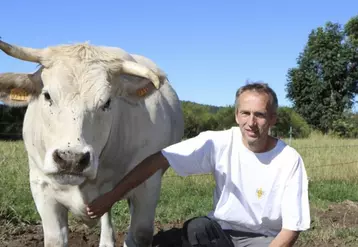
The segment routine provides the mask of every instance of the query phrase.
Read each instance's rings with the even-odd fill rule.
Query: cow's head
[[[138,63],[127,53],[119,48],[100,47],[87,44],[64,45],[40,49],[36,49],[14,46],[0,41],[0,49],[11,56],[22,60],[40,63],[40,68],[33,74],[22,74],[8,73],[0,74],[0,100],[11,106],[25,106],[32,102],[37,102],[28,107],[37,107],[31,112],[36,114],[35,118],[42,119],[36,124],[41,124],[41,144],[45,150],[43,154],[43,164],[39,168],[46,174],[63,184],[80,184],[87,179],[94,179],[97,173],[98,161],[100,154],[106,143],[111,129],[112,119],[118,110],[117,101],[113,101],[114,97],[123,96],[132,101],[139,99],[146,93],[158,88],[165,75],[158,69]]]

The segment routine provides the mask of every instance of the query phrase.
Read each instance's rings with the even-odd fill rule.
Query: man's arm
[[[308,182],[307,175],[302,158],[298,156],[297,160],[292,168],[291,173],[287,182],[285,186],[284,193],[282,199],[281,205],[282,213],[282,229],[273,241],[270,247],[292,247],[297,240],[299,236],[300,232],[307,230],[310,226],[310,211],[308,193]]]
[[[90,217],[93,218],[101,217],[105,213],[112,207],[114,203],[118,201],[126,194],[130,191],[135,188],[146,180],[150,177],[156,172],[161,169],[165,172],[169,166],[167,159],[163,156],[161,152],[158,152],[150,156],[145,159],[140,163],[131,171],[116,185],[114,189],[107,193],[95,199],[95,200],[88,204],[87,208],[87,212]]]
[[[288,230],[286,229],[282,229],[280,232],[274,239],[269,246],[270,247],[292,247],[297,240],[300,233],[301,232]]]
[[[177,143],[169,146],[143,160],[118,183],[113,190],[97,198],[87,206],[87,212],[90,217],[95,218],[102,216],[105,213],[110,210],[114,203],[120,200],[130,191],[142,183],[150,177],[156,172],[161,169],[165,172],[170,165],[175,170],[178,175],[183,176],[194,174],[211,172],[213,168],[212,156],[212,152],[214,140],[219,139],[220,141],[222,137],[215,132],[208,131],[200,134],[197,136]]]

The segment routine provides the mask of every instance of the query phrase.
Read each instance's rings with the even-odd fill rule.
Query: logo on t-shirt
[[[262,188],[260,188],[256,190],[256,192],[258,199],[262,199],[261,198],[264,194],[264,192]]]

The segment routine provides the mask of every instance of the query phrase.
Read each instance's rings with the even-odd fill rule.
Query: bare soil
[[[14,226],[5,222],[0,220],[0,246],[9,247],[38,247],[43,246],[43,238],[42,227],[39,225],[20,225]],[[322,210],[312,209],[311,214],[318,217],[321,226],[331,226],[333,223],[338,229],[353,228],[358,228],[358,203],[348,201],[338,204],[332,204],[328,210]],[[84,227],[71,227],[69,235],[69,247],[97,247],[99,244],[99,236],[98,231]],[[172,224],[162,225],[158,223],[156,225],[156,233],[153,242],[153,246],[159,247],[170,246],[176,247],[177,245],[172,243],[180,239],[180,228],[183,222],[177,222]],[[352,239],[353,237],[357,241],[347,241],[343,238],[336,238],[330,239],[328,243],[322,240],[317,235],[317,239],[312,239],[304,242],[299,240],[296,245],[300,247],[305,246],[317,247],[338,246],[358,246],[358,236],[348,236]],[[117,245],[118,247],[122,246],[126,232],[117,232]],[[313,227],[315,225],[313,221],[312,223]]]

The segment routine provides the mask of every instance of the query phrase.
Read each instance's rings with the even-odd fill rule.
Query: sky
[[[337,22],[343,25],[352,17],[358,14],[358,0],[329,1],[325,0],[314,0],[286,1],[281,0],[259,1],[226,0],[216,1],[204,0],[158,1],[122,1],[108,0],[94,1],[72,0],[50,1],[39,0],[31,1],[12,0],[1,3],[0,20],[0,37],[4,41],[12,44],[36,48],[87,41],[95,45],[117,46],[129,52],[147,56],[160,66],[167,74],[180,99],[217,106],[233,105],[236,90],[248,81],[262,81],[267,83],[276,91],[280,106],[291,106],[291,102],[286,97],[287,69],[297,66],[296,62],[306,43],[310,32],[328,21]],[[36,64],[15,59],[0,52],[0,72],[35,72]]]

